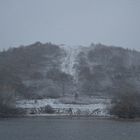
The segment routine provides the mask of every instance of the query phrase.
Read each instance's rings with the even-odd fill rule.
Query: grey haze
[[[100,42],[107,45],[111,45],[122,46],[126,48],[134,48],[138,50],[140,49],[140,43],[139,39],[140,33],[140,0],[0,0],[0,49],[16,46],[22,45],[26,45],[37,41],[46,42],[50,42],[58,44],[64,43],[70,45],[88,45],[92,42],[96,43]]]

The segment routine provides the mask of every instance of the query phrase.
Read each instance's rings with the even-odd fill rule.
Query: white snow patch
[[[23,100],[17,101],[17,107],[25,109],[31,109],[33,108],[38,109],[42,107],[44,107],[48,105],[49,105],[56,110],[59,111],[60,114],[67,114],[69,109],[72,109],[72,113],[74,114],[78,114],[78,112],[81,114],[85,115],[88,114],[92,114],[100,116],[106,116],[107,114],[107,109],[108,105],[104,103],[100,102],[101,103],[91,104],[64,104],[59,101],[59,99],[43,99],[39,100]]]
[[[74,68],[77,62],[76,61],[77,56],[81,50],[81,47],[79,46],[71,46],[61,45],[60,47],[66,51],[66,55],[62,63],[62,66],[61,67],[63,72],[73,75],[75,78],[75,68]]]

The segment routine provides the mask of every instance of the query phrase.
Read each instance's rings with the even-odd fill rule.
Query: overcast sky
[[[102,43],[108,45],[113,45],[126,47],[138,49],[140,50],[140,0],[0,0],[0,48],[7,48],[12,46],[16,47],[20,45],[25,45],[33,43],[37,41],[46,42],[50,42],[58,44],[79,45],[88,45],[92,42],[97,43]]]

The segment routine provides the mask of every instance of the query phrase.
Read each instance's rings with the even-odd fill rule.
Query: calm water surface
[[[32,118],[28,117],[30,118],[25,118],[5,119],[1,119],[0,122],[0,140],[140,140],[140,122],[131,122],[127,121],[123,122],[122,121],[102,120],[90,120],[82,119],[78,120],[74,119],[49,119],[44,117],[40,117]]]

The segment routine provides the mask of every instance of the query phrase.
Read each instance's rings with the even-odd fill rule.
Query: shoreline
[[[0,117],[0,121],[2,119],[7,119],[22,118],[38,118],[40,117],[48,119],[63,119],[68,120],[66,119],[71,120],[107,120],[114,121],[125,122],[129,122],[127,121],[132,122],[140,122],[140,118],[135,118],[131,119],[125,118],[120,118],[113,116],[87,116],[83,115],[79,116],[74,115],[72,116],[65,114],[67,115],[61,114],[63,115],[58,114],[60,115],[52,114],[37,114],[33,115],[32,114],[28,115],[14,115],[4,116]]]

